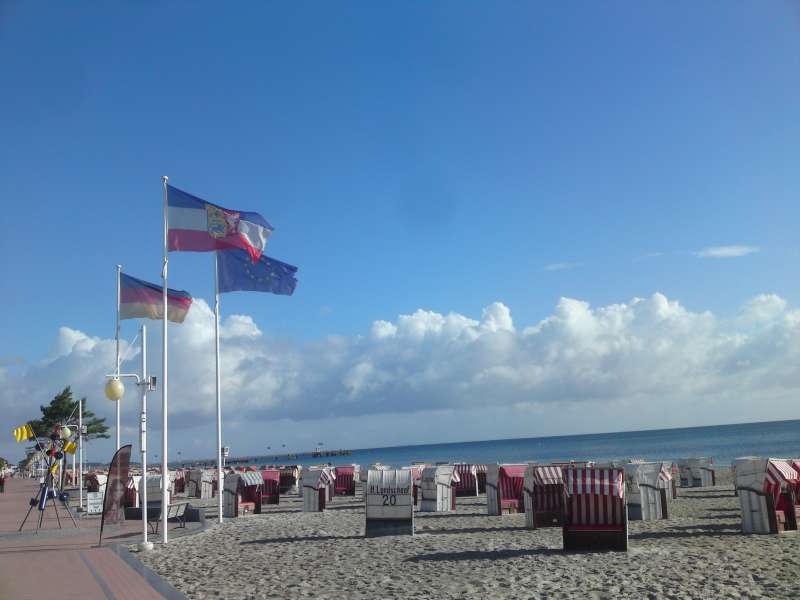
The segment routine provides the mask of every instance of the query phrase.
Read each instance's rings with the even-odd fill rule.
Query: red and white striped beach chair
[[[783,459],[750,457],[736,459],[736,484],[742,512],[742,528],[744,533],[780,533],[798,529],[798,518],[796,491],[800,483],[800,473],[794,469],[791,462]]]
[[[563,533],[564,550],[614,550],[627,551],[628,539],[628,523],[623,470],[614,468],[593,468],[568,468],[563,470],[566,494]]]
[[[139,498],[138,489],[141,476],[135,475],[130,475],[126,483],[126,487],[124,499],[124,506],[128,507],[139,508]]]
[[[455,490],[457,496],[478,496],[479,490],[476,466],[472,464],[460,463],[454,465],[455,469],[459,476],[459,481],[456,485]]]
[[[526,526],[534,529],[540,527],[563,526],[564,498],[565,493],[562,469],[552,465],[543,465],[529,464],[525,473],[524,490]]]
[[[277,469],[265,469],[261,472],[263,483],[261,495],[261,501],[262,505],[267,504],[271,504],[278,505],[280,500],[280,480],[281,472]]]
[[[335,495],[344,495],[355,496],[354,465],[349,466],[338,466],[334,469],[336,478],[335,481]]]
[[[488,465],[486,485],[487,491],[487,514],[496,515],[520,513],[524,511],[524,500],[523,495],[525,470],[527,465],[520,464],[510,465]]]

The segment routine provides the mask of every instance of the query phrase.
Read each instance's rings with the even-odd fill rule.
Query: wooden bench
[[[190,502],[178,502],[167,505],[167,519],[177,519],[180,528],[185,528],[186,525],[185,516],[186,509]],[[147,521],[152,533],[157,534],[161,520],[161,506],[159,502],[158,504],[148,505],[148,512]]]

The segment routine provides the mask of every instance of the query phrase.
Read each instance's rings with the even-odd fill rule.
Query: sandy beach
[[[364,513],[359,489],[356,498],[337,497],[326,513],[302,513],[299,498],[282,498],[279,507],[265,507],[265,514],[243,517],[156,549],[140,559],[190,598],[421,598],[753,598],[797,598],[800,593],[800,537],[794,533],[779,535],[741,535],[739,501],[733,494],[729,470],[720,469],[717,487],[683,489],[671,504],[672,518],[656,522],[631,521],[628,553],[563,553],[560,528],[525,530],[524,515],[486,516],[485,497],[459,499],[457,513],[416,513],[416,536],[364,539]]]

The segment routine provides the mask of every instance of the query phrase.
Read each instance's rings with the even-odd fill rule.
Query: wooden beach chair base
[[[627,528],[623,526],[595,526],[586,525],[582,526],[563,526],[563,547],[565,551],[593,551],[597,550],[614,551],[628,551],[628,541]]]

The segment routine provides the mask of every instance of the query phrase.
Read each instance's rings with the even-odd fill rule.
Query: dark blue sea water
[[[613,433],[452,443],[377,448],[356,450],[349,456],[312,458],[307,455],[291,461],[279,461],[301,464],[316,464],[322,462],[337,464],[368,464],[377,462],[398,466],[407,465],[414,461],[434,462],[439,461],[485,463],[506,462],[588,460],[602,461],[641,458],[655,460],[672,460],[685,457],[700,456],[713,457],[716,464],[729,465],[734,458],[747,455],[782,457],[800,457],[800,420]],[[275,457],[257,457],[253,462],[270,463],[275,462]]]

